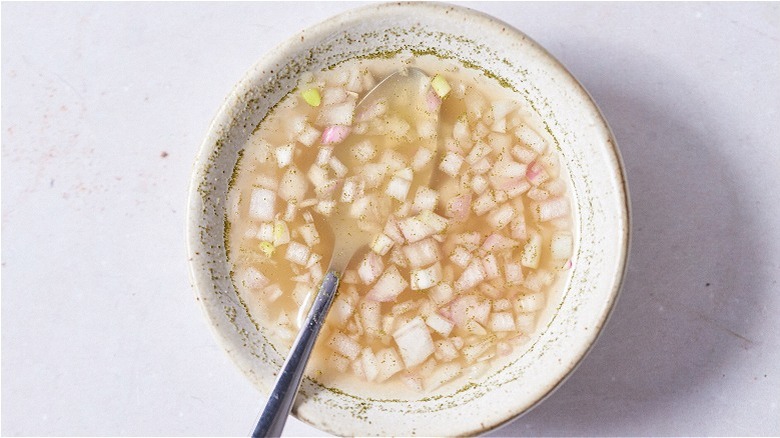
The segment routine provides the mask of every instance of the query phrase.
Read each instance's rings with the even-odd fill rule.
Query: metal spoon
[[[370,243],[370,234],[354,226],[354,219],[349,216],[349,206],[342,202],[329,219],[334,236],[334,250],[330,265],[301,329],[281,370],[267,403],[252,433],[253,437],[279,437],[290,412],[310,355],[337,290],[341,274],[357,251]],[[430,109],[427,101],[431,79],[421,69],[407,68],[390,75],[374,87],[357,105],[355,113],[358,117],[378,103],[386,103],[387,113],[413,121],[423,117],[435,121],[438,116],[438,109]],[[351,147],[369,136],[353,134],[336,147],[340,151],[336,155],[348,166],[356,164],[350,154]],[[406,147],[427,147],[436,150],[435,138],[417,142]]]

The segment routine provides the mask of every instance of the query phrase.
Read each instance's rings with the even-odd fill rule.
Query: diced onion
[[[290,241],[288,245],[286,250],[285,259],[291,262],[295,263],[299,265],[306,265],[308,260],[310,251],[308,247],[300,243],[294,241]]]
[[[382,273],[384,266],[382,258],[373,251],[369,251],[361,262],[358,269],[358,274],[365,285],[372,284]]]
[[[322,133],[321,139],[321,143],[325,145],[342,143],[340,142],[344,141],[349,134],[351,129],[349,126],[341,125],[330,125],[325,128]]]
[[[275,211],[276,194],[274,191],[262,188],[255,188],[252,192],[249,208],[250,215],[255,218],[261,221],[270,221],[274,219]]]
[[[426,148],[422,147],[417,150],[413,158],[411,165],[414,170],[418,171],[424,168],[431,160],[434,156],[434,152]]]
[[[393,338],[398,346],[401,357],[407,369],[420,364],[432,354],[435,350],[432,339],[425,323],[420,317],[416,317],[400,328],[393,334]]]
[[[454,152],[451,151],[446,154],[444,158],[439,165],[439,169],[445,173],[452,177],[456,177],[464,161],[464,160],[461,156]]]
[[[472,260],[455,283],[455,287],[461,291],[473,288],[481,282],[485,280],[487,276],[481,260]]]
[[[294,147],[293,143],[277,147],[274,151],[275,156],[277,161],[277,165],[279,168],[283,168],[289,165],[292,162]]]
[[[542,239],[541,235],[535,232],[532,232],[524,248],[521,258],[521,265],[534,269],[538,267],[541,255],[542,247]]]
[[[427,268],[419,270],[412,270],[410,274],[410,286],[412,290],[422,290],[427,289],[437,284],[441,281],[442,274],[441,265],[438,263],[435,264]]]
[[[376,301],[383,302],[395,300],[395,298],[409,285],[398,270],[396,266],[393,265],[385,271],[377,281],[373,288],[367,293],[366,298]]]
[[[411,181],[397,176],[393,176],[390,180],[386,189],[385,192],[387,195],[401,202],[405,201],[409,190],[411,186]]]
[[[568,259],[572,254],[572,247],[573,241],[571,233],[558,231],[554,233],[551,238],[551,254],[554,259]]]

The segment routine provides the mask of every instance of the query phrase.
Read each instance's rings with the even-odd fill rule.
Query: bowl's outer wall
[[[196,162],[190,196],[188,232],[192,276],[200,300],[217,337],[240,369],[262,390],[267,393],[284,358],[267,342],[233,288],[225,253],[225,196],[241,148],[254,128],[279,100],[295,88],[300,73],[330,66],[354,57],[413,50],[458,59],[483,70],[518,92],[545,121],[545,129],[554,141],[572,185],[577,233],[574,263],[566,288],[553,317],[527,353],[497,373],[453,393],[412,401],[367,399],[326,389],[306,378],[293,413],[310,424],[338,435],[469,435],[486,431],[524,412],[552,391],[578,364],[594,342],[615,302],[625,268],[628,243],[628,196],[619,155],[609,128],[585,90],[560,64],[530,38],[506,24],[478,12],[442,4],[393,4],[368,6],[334,17],[291,38],[256,64],[232,92],[214,120]]]

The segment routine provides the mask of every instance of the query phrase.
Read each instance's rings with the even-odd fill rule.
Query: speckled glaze
[[[615,303],[624,273],[629,243],[629,214],[628,195],[620,158],[612,134],[593,101],[579,83],[541,47],[518,30],[482,13],[444,4],[396,3],[365,7],[334,17],[289,39],[256,64],[230,94],[212,124],[195,164],[189,203],[188,238],[191,269],[195,290],[218,339],[238,366],[260,390],[268,392],[284,359],[266,340],[232,285],[225,250],[225,198],[236,161],[248,136],[273,106],[295,87],[300,72],[321,69],[355,57],[385,56],[400,52],[431,53],[455,59],[483,71],[525,99],[544,121],[545,128],[555,141],[564,170],[571,180],[576,232],[574,267],[569,273],[561,299],[552,308],[553,315],[524,354],[505,367],[479,381],[442,394],[410,401],[359,397],[305,379],[293,413],[300,419],[336,435],[473,435],[494,428],[523,413],[542,400],[570,374],[592,346]]]

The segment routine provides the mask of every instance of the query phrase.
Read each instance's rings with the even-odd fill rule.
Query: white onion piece
[[[439,169],[443,172],[447,174],[452,177],[456,177],[464,161],[463,157],[454,152],[450,151],[444,157],[439,165]]]
[[[433,391],[461,374],[461,365],[455,362],[439,365],[432,374],[424,380],[424,386],[427,391]]]
[[[335,175],[339,178],[344,178],[348,172],[348,168],[336,157],[332,156],[329,161],[329,166],[333,171]]]
[[[491,280],[497,278],[501,276],[496,256],[491,253],[482,258],[482,264],[484,268],[485,274],[487,280]]]
[[[452,341],[448,339],[440,340],[434,342],[435,348],[434,356],[438,361],[445,362],[449,362],[458,358],[459,354]]]
[[[395,300],[396,297],[408,287],[408,284],[398,270],[396,266],[392,265],[386,270],[377,281],[373,288],[368,293],[365,298],[381,302],[385,302]]]
[[[472,178],[471,183],[471,187],[475,194],[479,195],[483,193],[487,189],[488,185],[488,179],[481,175],[477,175]]]
[[[499,230],[503,228],[508,225],[515,216],[516,212],[512,206],[506,203],[488,214],[486,220],[495,230]]]
[[[562,217],[569,213],[569,201],[565,198],[560,197],[541,202],[535,205],[532,210],[536,215],[539,221],[543,222]]]
[[[506,283],[509,286],[515,286],[521,284],[523,281],[522,266],[521,264],[512,262],[513,263],[506,263],[504,266],[504,271]]]
[[[478,141],[474,146],[466,157],[466,161],[473,166],[487,156],[492,152],[492,148],[488,145],[482,141]]]
[[[525,219],[522,214],[515,217],[510,223],[510,235],[513,239],[524,240],[527,238],[527,232],[526,228]]]
[[[393,240],[383,233],[379,233],[372,241],[370,247],[372,251],[382,256],[386,255],[395,243]]]
[[[406,240],[411,243],[419,241],[428,237],[436,233],[436,230],[421,220],[418,216],[407,217],[397,223],[402,234]]]
[[[361,175],[365,184],[367,189],[376,187],[380,185],[383,181],[388,170],[387,166],[381,163],[369,163],[364,165],[362,169]]]
[[[253,289],[262,289],[270,284],[270,280],[257,269],[251,266],[249,266],[244,272],[242,282],[246,287]]]
[[[489,321],[488,327],[491,331],[496,332],[511,332],[516,331],[516,328],[513,314],[510,312],[499,312],[491,314]]]
[[[290,241],[288,245],[286,250],[285,259],[293,263],[300,265],[306,265],[309,257],[310,251],[308,247],[300,243],[294,241]]]
[[[281,179],[278,191],[280,197],[283,199],[288,201],[293,200],[297,201],[302,200],[308,188],[308,184],[301,170],[294,166],[290,166],[286,170]]]
[[[481,247],[482,250],[486,252],[501,251],[513,248],[519,246],[519,242],[512,239],[510,239],[499,233],[493,233],[486,238]]]
[[[463,222],[468,218],[472,204],[472,195],[469,193],[456,196],[447,202],[445,212],[448,216],[458,222]]]
[[[554,259],[568,259],[572,254],[573,239],[571,233],[558,231],[554,233],[551,238],[551,254]]]
[[[320,187],[326,184],[329,180],[328,171],[325,169],[317,165],[312,165],[307,172],[307,176],[309,180],[314,186],[315,188]]]
[[[525,246],[521,258],[521,265],[534,269],[538,267],[541,255],[542,247],[542,238],[540,234],[532,231]]]
[[[402,249],[411,267],[416,269],[421,267],[430,265],[440,260],[439,244],[431,238],[429,238],[404,246]]]
[[[429,91],[426,96],[426,107],[428,111],[433,112],[437,110],[441,106],[442,100],[435,92]]]
[[[433,303],[440,306],[446,304],[452,300],[454,296],[454,292],[453,288],[450,284],[442,282],[429,289],[427,292],[429,297]]]
[[[338,353],[352,360],[356,358],[361,351],[360,345],[353,339],[341,332],[336,332],[330,339],[328,343],[329,347]]]
[[[381,310],[380,303],[368,300],[363,300],[360,304],[359,309],[362,325],[365,333],[374,336],[380,335],[381,329]]]
[[[469,264],[472,258],[472,254],[462,246],[456,246],[453,252],[450,256],[450,260],[459,267],[464,268]]]
[[[409,190],[411,186],[411,180],[402,178],[398,176],[393,176],[390,180],[384,192],[389,196],[401,202],[405,201]]]
[[[547,142],[534,130],[527,126],[522,126],[515,131],[515,136],[524,144],[532,149],[538,154],[544,153],[547,147]]]
[[[330,200],[325,200],[319,202],[316,207],[316,211],[325,216],[330,216],[333,212],[336,206],[336,201]]]
[[[472,205],[472,209],[477,216],[481,216],[493,209],[497,206],[497,202],[491,192],[485,192],[474,201]]]
[[[434,152],[426,148],[422,147],[417,150],[412,160],[411,166],[413,170],[418,171],[422,169],[427,166],[434,156]]]
[[[311,247],[317,245],[320,241],[320,237],[315,225],[312,223],[307,223],[302,225],[297,229],[299,233],[305,242],[307,246]]]
[[[275,191],[262,188],[255,188],[252,192],[249,208],[249,212],[252,217],[262,221],[270,221],[274,219],[275,211],[276,194]]]
[[[549,175],[544,168],[537,160],[528,164],[526,173],[526,177],[532,184],[537,186],[543,183],[549,179]]]
[[[528,191],[526,195],[529,199],[536,201],[543,201],[549,199],[550,193],[537,187],[531,187]]]
[[[473,288],[486,279],[487,275],[481,261],[476,259],[469,264],[455,283],[455,288],[461,291]]]
[[[445,337],[449,336],[449,335],[454,327],[453,323],[439,314],[437,313],[430,313],[425,319],[426,324],[432,329],[436,332]]]
[[[455,244],[464,246],[468,251],[472,251],[476,250],[479,246],[482,240],[481,236],[479,232],[467,232],[465,233],[461,233],[455,236],[454,239]]]
[[[357,179],[353,178],[347,178],[344,182],[342,189],[341,197],[340,198],[341,202],[350,203],[354,201],[358,194],[358,183]]]
[[[294,147],[293,143],[277,147],[274,151],[274,154],[279,168],[283,168],[289,165],[292,162]]]
[[[422,318],[416,317],[393,333],[393,337],[399,349],[400,354],[407,369],[420,364],[432,354],[435,350],[431,336]]]
[[[308,124],[304,127],[303,131],[298,134],[297,140],[304,145],[308,147],[312,146],[317,140],[321,135],[320,131]]]
[[[323,105],[318,115],[317,124],[321,126],[336,125],[349,127],[353,122],[354,111],[356,106],[356,99],[349,99],[343,102],[330,105]]]
[[[421,185],[416,191],[412,205],[412,213],[418,213],[424,210],[433,210],[438,203],[439,196],[438,192],[429,188]]]
[[[376,380],[379,382],[385,381],[403,369],[403,365],[402,360],[394,348],[390,347],[377,351],[376,356],[379,372]]]
[[[321,139],[321,143],[325,145],[342,143],[340,142],[344,141],[349,134],[351,129],[349,126],[341,125],[330,125],[325,128],[322,133]]]
[[[442,273],[441,265],[438,263],[435,264],[427,268],[419,270],[412,270],[410,273],[410,286],[412,290],[424,290],[432,287],[441,281]]]
[[[273,284],[263,289],[262,294],[264,299],[268,302],[273,302],[277,300],[283,293],[281,287],[277,284]]]
[[[375,157],[376,153],[376,149],[372,142],[368,140],[363,140],[353,146],[351,150],[352,154],[358,161],[362,163],[366,163]]]
[[[503,295],[503,291],[500,289],[487,282],[482,282],[478,288],[483,295],[490,298],[496,299]]]
[[[373,283],[382,273],[384,269],[384,264],[381,257],[372,251],[369,251],[361,262],[358,269],[358,273],[363,283],[367,285]]]
[[[517,304],[521,312],[534,312],[542,308],[544,304],[545,299],[544,294],[540,293],[534,293],[520,296],[517,300]]]

